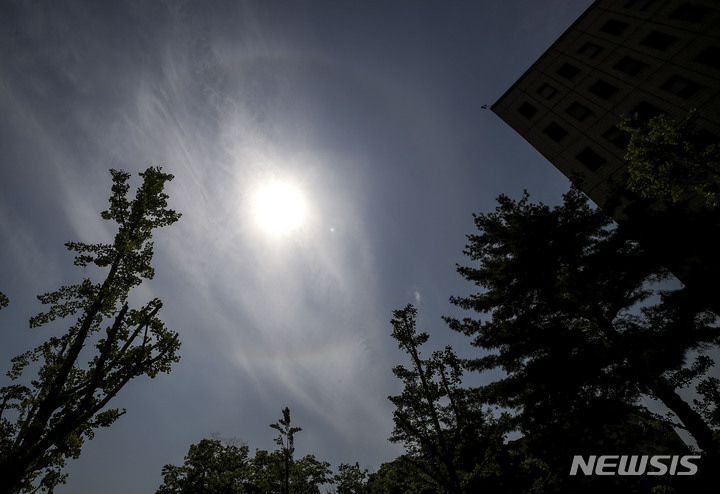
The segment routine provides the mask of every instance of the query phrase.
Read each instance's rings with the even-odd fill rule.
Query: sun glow
[[[259,227],[268,233],[275,235],[287,234],[299,228],[304,222],[307,212],[307,206],[305,198],[300,188],[292,184],[280,182],[276,182],[259,187],[255,193],[252,200],[253,215]]]

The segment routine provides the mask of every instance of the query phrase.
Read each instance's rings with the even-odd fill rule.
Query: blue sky
[[[42,309],[34,296],[89,275],[74,267],[64,241],[103,242],[112,238],[112,227],[99,219],[110,191],[109,167],[135,172],[156,164],[177,176],[169,186],[170,205],[184,215],[180,222],[155,234],[155,278],[134,293],[138,303],[156,296],[164,301],[161,318],[182,337],[181,360],[170,375],[132,381],[113,403],[129,412],[84,447],[82,458],[69,463],[69,484],[56,489],[57,494],[155,492],[165,463],[181,463],[189,445],[213,434],[245,440],[251,448],[274,449],[272,424],[289,405],[293,421],[304,429],[296,438],[298,454],[312,453],[334,465],[357,461],[373,470],[402,451],[387,441],[392,428],[392,407],[386,397],[401,390],[390,369],[404,359],[390,335],[391,312],[412,301],[420,308],[420,326],[431,334],[431,346],[453,345],[461,352],[473,352],[466,338],[448,331],[439,316],[453,313],[447,298],[472,290],[455,272],[475,212],[490,210],[501,192],[517,198],[526,187],[534,199],[556,204],[568,181],[484,105],[493,103],[592,2],[588,0],[422,1],[195,2],[191,1],[34,2],[10,1],[0,5],[0,290],[10,296],[11,306],[0,314],[0,368],[8,369],[11,357],[39,343],[63,326],[27,330],[27,318]],[[290,181],[303,191],[308,210],[304,223],[289,235],[270,236],[251,218],[253,190],[276,180]]]

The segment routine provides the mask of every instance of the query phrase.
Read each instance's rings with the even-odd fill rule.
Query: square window
[[[600,31],[613,35],[619,35],[628,27],[628,23],[621,22],[616,20],[610,19],[601,27],[600,26]]]
[[[720,69],[720,48],[713,46],[708,46],[694,59],[699,63],[718,69]]]
[[[648,120],[653,117],[657,116],[664,113],[661,109],[647,102],[643,101],[632,110],[629,114],[637,114],[640,119],[644,120]]]
[[[566,110],[566,112],[581,122],[583,120],[593,112],[588,108],[578,102],[575,102],[569,106]]]
[[[637,74],[647,65],[633,58],[626,56],[613,66],[614,68],[621,71],[633,76]]]
[[[588,57],[593,58],[599,54],[603,49],[602,47],[591,42],[587,42],[577,52]]]
[[[551,98],[557,93],[557,89],[553,87],[548,84],[543,84],[538,90],[537,92],[542,96],[547,99]]]
[[[524,102],[518,109],[517,111],[522,115],[529,119],[533,117],[537,111],[537,108],[529,103],[528,102]]]
[[[673,76],[661,86],[661,88],[685,99],[689,98],[703,86],[693,81],[677,76]]]
[[[547,126],[543,131],[547,135],[551,137],[554,141],[559,142],[569,133],[566,130],[557,124],[553,122]]]
[[[557,74],[571,81],[580,71],[580,69],[570,64],[565,63],[557,70]]]
[[[612,143],[616,146],[621,149],[625,149],[629,143],[630,137],[629,133],[618,128],[614,126],[603,134],[603,137]]]
[[[625,4],[625,8],[634,9],[634,10],[643,11],[651,4],[653,0],[630,0]]]
[[[657,31],[653,31],[640,42],[640,45],[649,47],[654,49],[661,50],[665,50],[673,43],[678,39],[673,36]]]
[[[600,79],[589,88],[590,92],[604,99],[610,98],[618,89],[618,88]]]
[[[592,171],[596,171],[599,167],[608,162],[598,154],[589,148],[586,148],[575,157],[575,158]]]
[[[709,7],[701,6],[688,3],[682,3],[670,16],[670,18],[695,23],[700,22],[711,10]]]

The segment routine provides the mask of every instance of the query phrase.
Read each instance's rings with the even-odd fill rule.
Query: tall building
[[[625,168],[623,160],[628,137],[615,127],[622,114],[638,112],[642,118],[665,112],[678,119],[697,107],[700,128],[720,137],[720,0],[597,0],[566,31],[492,106],[492,110],[569,178],[579,171],[585,178],[584,192],[599,206],[605,202],[609,176],[620,178]]]
[[[605,206],[611,181],[623,182],[626,168],[624,157],[629,136],[615,127],[622,115],[636,113],[645,119],[664,112],[678,119],[686,116],[691,109],[697,109],[699,129],[713,136],[720,136],[720,0],[596,0],[500,98],[492,107],[493,111],[569,178],[579,174],[584,177],[583,191],[599,206]],[[628,217],[628,210],[610,210],[682,281],[701,290],[720,279],[720,259],[716,243],[720,230],[719,211],[702,215],[671,215],[668,208],[661,212],[660,202],[631,201],[635,212]],[[715,309],[720,311],[720,302],[714,302]]]

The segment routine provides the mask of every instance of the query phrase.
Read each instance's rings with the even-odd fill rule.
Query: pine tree
[[[554,208],[530,203],[527,193],[519,202],[500,195],[495,212],[475,215],[478,233],[469,235],[465,252],[473,264],[457,267],[460,274],[481,289],[471,296],[450,298],[457,306],[481,314],[482,318],[446,318],[451,328],[471,337],[473,345],[484,350],[483,355],[470,361],[467,368],[478,371],[502,370],[505,376],[479,389],[483,400],[513,410],[517,429],[528,435],[552,432],[556,444],[563,433],[568,437],[585,426],[598,427],[638,412],[647,416],[639,400],[644,395],[659,399],[678,417],[708,458],[718,459],[717,428],[705,421],[701,412],[677,394],[680,387],[700,382],[710,397],[712,382],[705,373],[713,362],[707,355],[693,363],[687,361],[692,350],[701,351],[720,342],[716,316],[690,288],[661,289],[671,276],[639,244],[633,241],[603,213],[590,207],[581,192],[574,188],[564,196],[563,204]]]

